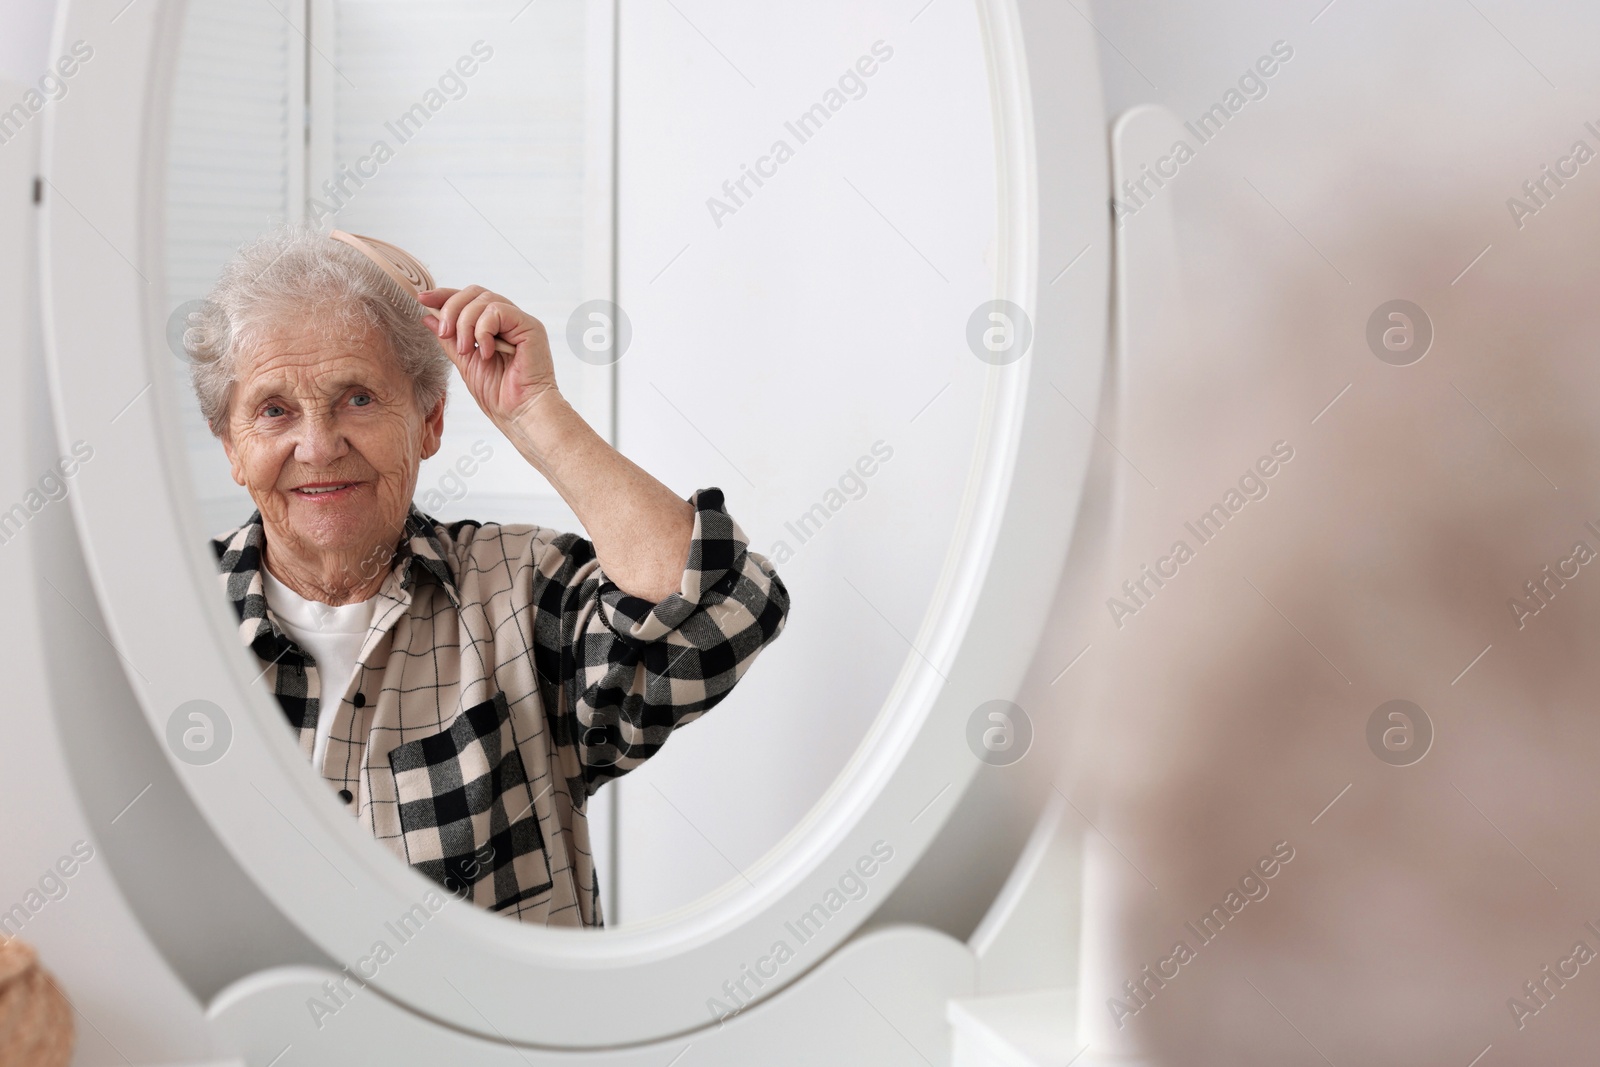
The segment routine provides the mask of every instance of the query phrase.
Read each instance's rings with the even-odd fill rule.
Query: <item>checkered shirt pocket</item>
[[[493,698],[463,711],[446,731],[395,747],[389,755],[398,801],[404,847],[409,863],[453,893],[492,910],[501,910],[550,890],[552,883],[548,855],[533,804],[534,799],[516,742],[506,698],[498,691]]]

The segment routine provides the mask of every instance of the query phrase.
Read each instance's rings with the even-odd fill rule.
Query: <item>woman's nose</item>
[[[302,421],[295,451],[297,461],[307,466],[326,467],[349,451],[348,443],[336,421],[326,414],[313,413],[307,415]]]

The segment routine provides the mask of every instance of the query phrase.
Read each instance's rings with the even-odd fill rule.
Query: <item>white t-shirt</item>
[[[377,602],[376,596],[364,601],[338,606],[305,599],[275,577],[268,568],[262,567],[267,602],[278,622],[315,661],[321,684],[318,720],[311,766],[320,772],[334,717],[332,709],[344,696],[354,676],[361,647],[372,622]]]

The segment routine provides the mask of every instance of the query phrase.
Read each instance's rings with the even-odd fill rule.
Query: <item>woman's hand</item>
[[[625,593],[656,603],[679,590],[687,563],[695,520],[695,507],[615,450],[591,428],[557,389],[545,326],[512,303],[476,285],[461,290],[438,288],[418,293],[420,303],[437,310],[423,320],[434,330],[478,403],[517,450],[562,496],[591,540],[602,569]],[[512,356],[496,351],[496,335],[515,347]]]
[[[544,324],[503,297],[475,284],[460,290],[441,287],[420,292],[417,299],[427,308],[437,309],[423,320],[438,336],[440,344],[452,360],[481,409],[503,430],[519,424],[521,417],[548,392],[556,391],[554,368]],[[496,337],[502,338],[516,349],[511,355],[496,351]]]

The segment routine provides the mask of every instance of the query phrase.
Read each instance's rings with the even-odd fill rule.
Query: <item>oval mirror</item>
[[[371,980],[401,1004],[471,1033],[553,1047],[637,1042],[706,1025],[706,1002],[753,961],[778,959],[762,996],[791,981],[861,924],[917,860],[981,761],[969,740],[975,711],[1014,692],[1061,569],[1093,431],[1061,398],[1092,408],[1099,394],[1107,255],[1103,123],[1088,31],[1051,10],[997,0],[920,9],[839,3],[757,18],[744,8],[511,0],[397,5],[366,0],[154,0],[122,10],[110,32],[98,7],[70,0],[62,17],[69,37],[102,34],[101,65],[51,116],[44,235],[53,383],[64,435],[96,442],[73,504],[116,646],[140,671],[139,700],[203,815],[264,893],[334,959],[353,962],[421,903],[431,936],[410,941]],[[531,901],[563,875],[592,898],[599,931],[540,910],[534,923],[439,892],[482,874],[405,862],[309,757],[220,580],[217,553],[257,506],[199,411],[183,327],[241,247],[290,223],[382,237],[421,259],[441,286],[485,285],[546,326],[557,384],[578,418],[683,500],[711,487],[791,598],[784,629],[712,709],[670,732],[650,760],[539,813],[543,868],[511,889]],[[587,536],[568,487],[541,476],[452,371],[437,448],[419,465],[411,505],[443,528]],[[1082,59],[1066,73],[1028,64],[1028,49]],[[612,1007],[603,1036],[585,1011],[602,998]],[[440,710],[439,737],[463,719],[461,701]],[[1061,135],[1041,150],[1032,124],[1049,120]],[[375,714],[345,713],[351,742]],[[346,695],[363,708],[363,660]],[[372,630],[361,654],[390,654]],[[104,322],[142,324],[107,337]]]

